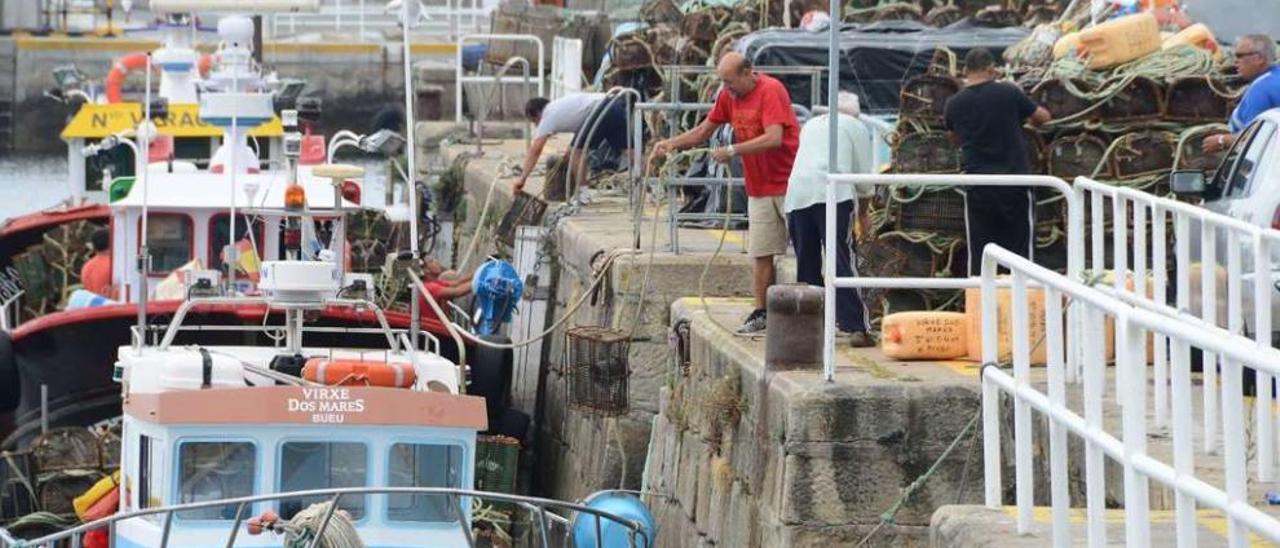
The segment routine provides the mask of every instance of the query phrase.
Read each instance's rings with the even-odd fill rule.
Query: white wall
[[[36,29],[39,25],[40,19],[39,15],[41,0],[3,0],[3,5],[0,14],[0,28],[7,29]]]
[[[1208,24],[1221,41],[1234,43],[1239,36],[1252,33],[1261,33],[1270,35],[1273,39],[1280,39],[1280,1],[1274,0],[1185,0],[1190,15],[1196,20]]]

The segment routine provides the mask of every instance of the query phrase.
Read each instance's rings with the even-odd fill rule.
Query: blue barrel
[[[640,548],[652,548],[656,541],[656,521],[647,506],[637,496],[617,491],[603,491],[590,496],[584,503],[585,506],[640,524],[640,531],[635,538],[635,547]],[[599,518],[599,543],[597,543],[597,520],[595,515],[581,512],[576,515],[573,525],[573,537],[575,548],[622,548],[631,546],[629,528],[624,525],[603,517]]]
[[[462,63],[465,70],[477,70],[480,62],[487,53],[488,45],[483,43],[473,44],[463,46],[462,51]]]
[[[65,310],[72,310],[97,307],[112,304],[116,304],[116,302],[103,296],[97,294],[83,289],[77,289],[71,293]]]

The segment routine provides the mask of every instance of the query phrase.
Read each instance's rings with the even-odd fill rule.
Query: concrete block
[[[722,545],[727,546],[743,547],[759,545],[759,529],[757,521],[752,517],[759,513],[752,509],[757,506],[750,495],[744,491],[743,483],[739,481],[733,484],[730,491],[727,505],[719,539]]]
[[[698,441],[693,433],[687,431],[682,434],[679,465],[680,471],[676,479],[676,497],[682,509],[690,520],[693,519],[696,503],[698,463],[702,460],[703,456],[701,449],[702,444]]]
[[[708,509],[707,535],[711,538],[721,542],[724,536],[724,529],[728,519],[727,511],[733,487],[735,485],[734,474],[729,461],[721,457],[713,457],[710,463]]]
[[[698,465],[696,495],[694,520],[700,532],[705,535],[710,532],[710,506],[712,486],[711,467],[712,456],[708,453],[703,455]]]
[[[997,548],[1030,548],[1050,545],[1051,541],[1049,537],[1042,534],[1036,534],[1024,536],[1018,534],[1015,519],[1002,509],[992,509],[981,506],[941,506],[932,517],[929,529],[929,546],[936,548],[973,548],[986,547]]]

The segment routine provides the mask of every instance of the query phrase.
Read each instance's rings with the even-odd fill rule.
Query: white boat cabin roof
[[[146,199],[149,208],[223,210],[230,208],[233,195],[237,209],[260,209],[279,210],[284,208],[284,193],[290,182],[290,173],[284,169],[252,174],[237,174],[235,183],[236,189],[232,192],[230,175],[205,172],[168,172],[167,167],[161,172],[156,171],[166,164],[152,164],[148,173]],[[317,177],[312,174],[312,166],[299,166],[298,181],[305,191],[309,209],[334,209],[334,189],[330,179]],[[139,180],[134,183],[127,196],[111,203],[112,208],[141,208],[143,204],[143,183]],[[344,199],[342,205],[344,209],[354,209],[360,206]],[[246,189],[254,189],[251,198]]]

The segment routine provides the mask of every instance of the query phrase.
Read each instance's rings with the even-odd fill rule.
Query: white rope
[[[333,503],[325,502],[314,504],[299,512],[288,522],[276,526],[285,532],[284,545],[290,548],[308,547],[319,532],[325,517]],[[323,535],[315,546],[319,548],[365,548],[365,545],[359,536],[349,514],[345,511],[336,509],[324,527]]]

